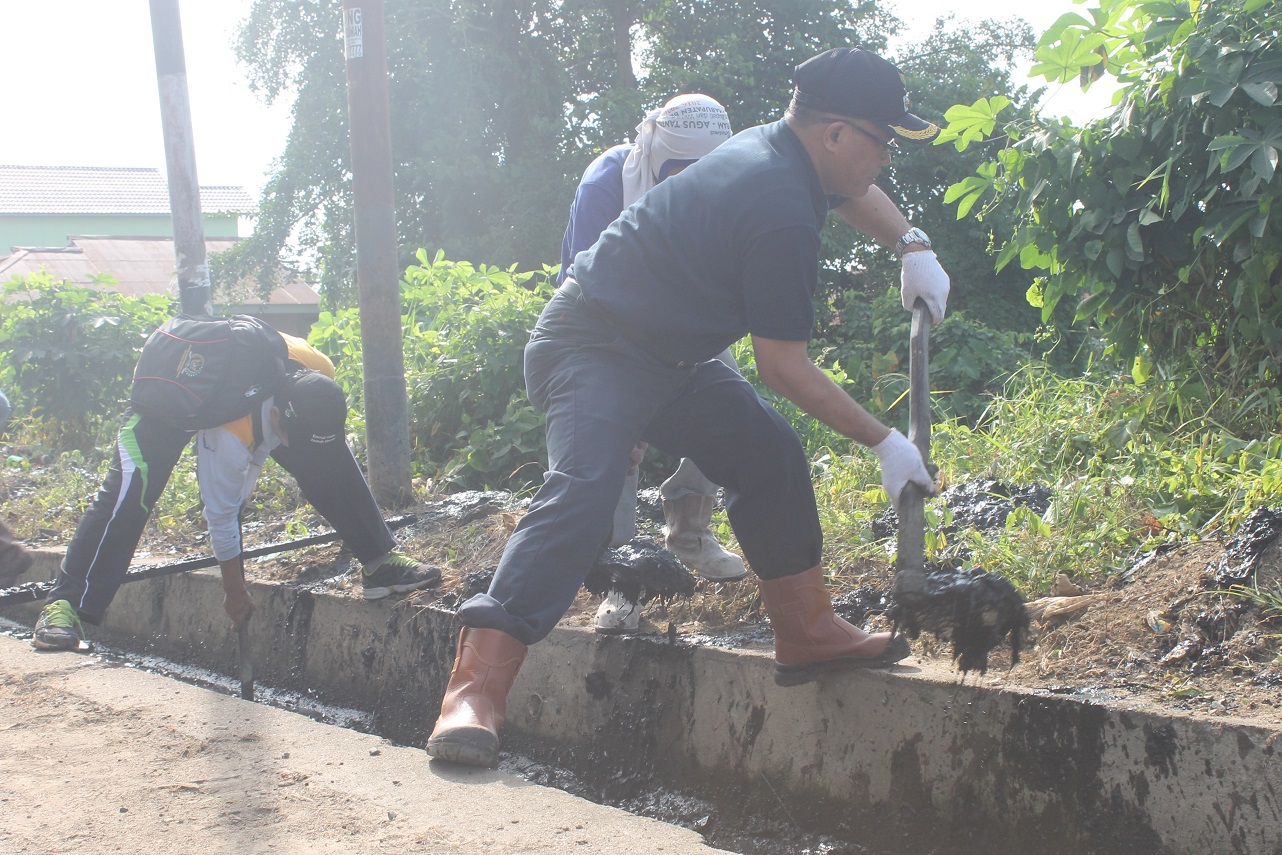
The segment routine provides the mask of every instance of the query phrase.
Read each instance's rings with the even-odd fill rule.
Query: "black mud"
[[[1263,553],[1282,532],[1282,508],[1277,509],[1260,507],[1253,511],[1243,522],[1235,536],[1226,545],[1225,550],[1218,560],[1208,567],[1209,580],[1217,589],[1227,589],[1235,585],[1248,585],[1253,579]]]
[[[872,849],[840,834],[823,834],[800,827],[782,801],[768,802],[758,795],[741,792],[728,792],[712,786],[708,798],[664,786],[656,780],[611,768],[609,756],[598,757],[597,772],[575,772],[554,762],[540,762],[523,753],[502,753],[499,768],[541,785],[554,787],[595,803],[616,807],[633,814],[694,830],[703,836],[708,846],[743,855],[899,855],[884,849]]]
[[[901,596],[888,611],[893,623],[913,639],[925,630],[950,645],[959,670],[986,672],[990,651],[1007,641],[1012,651],[1012,665],[1017,664],[1030,623],[1022,597],[1006,578],[963,566],[968,555],[959,555],[950,563],[928,566],[924,590]],[[1004,530],[1008,516],[1018,508],[1027,508],[1041,516],[1049,507],[1053,492],[1043,484],[1019,485],[988,479],[963,483],[943,491],[939,497],[949,512],[942,533],[953,534],[966,529],[989,533]],[[899,518],[890,508],[871,523],[874,536],[882,540],[897,537]]]
[[[602,597],[611,591],[618,591],[627,601],[643,604],[653,599],[665,604],[678,597],[689,597],[695,592],[696,578],[675,555],[651,541],[639,537],[623,545],[606,550],[586,576],[583,586],[590,594]]]
[[[1017,508],[1026,507],[1039,515],[1044,514],[1050,505],[1052,491],[1044,485],[1016,485],[988,479],[963,483],[945,490],[939,496],[951,515],[951,521],[942,529],[943,533],[952,534],[964,529],[972,529],[983,532],[1003,531],[1008,515]],[[887,539],[896,536],[898,529],[898,516],[889,508],[872,522],[872,533],[876,539]]]
[[[242,689],[239,678],[191,663],[184,663],[149,653],[128,650],[94,641],[81,652],[114,667],[128,667],[156,674],[221,694],[238,697]],[[301,692],[264,685],[259,681],[255,686],[255,702],[296,713],[320,722],[364,733],[375,733],[374,716],[368,711],[323,702],[311,692]],[[0,634],[21,640],[29,640],[32,634],[30,629],[0,617]],[[49,655],[72,655],[57,653]]]
[[[890,610],[891,621],[913,639],[923,631],[930,632],[943,641],[951,643],[953,656],[961,672],[977,671],[986,673],[989,653],[1006,640],[1010,644],[1013,666],[1018,663],[1030,622],[1023,599],[1007,579],[975,569],[955,570],[947,567],[933,569],[926,574],[925,590],[910,597],[901,597]]]
[[[417,516],[417,525],[426,526],[442,525],[453,526],[465,524],[500,512],[519,508],[523,503],[515,499],[511,493],[500,491],[465,491],[453,494],[442,500],[428,504]]]

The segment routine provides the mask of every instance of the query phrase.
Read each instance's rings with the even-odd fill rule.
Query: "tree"
[[[900,23],[871,0],[538,0],[481,3],[476,0],[390,0],[386,6],[398,226],[406,266],[418,248],[476,264],[535,269],[556,259],[572,189],[589,161],[606,146],[626,140],[645,112],[680,92],[704,92],[725,103],[737,130],[779,118],[789,100],[794,66],[829,46],[860,44],[882,53]],[[222,277],[270,269],[293,236],[319,274],[326,304],[336,310],[352,302],[351,201],[339,0],[312,0],[298,16],[294,0],[257,0],[241,31],[240,56],[251,70],[250,84],[269,100],[296,91],[295,121],[286,151],[264,193],[255,234],[233,251]],[[885,186],[934,235],[955,281],[953,331],[941,331],[939,362],[961,412],[978,416],[984,391],[1026,354],[1008,329],[1026,333],[1037,324],[1034,311],[1017,312],[1032,276],[1016,269],[994,276],[986,252],[994,223],[957,222],[944,213],[943,194],[989,154],[980,146],[961,154],[930,147],[898,155]],[[898,263],[891,253],[839,224],[826,230],[819,347],[848,368],[854,393],[867,400],[885,373],[893,373],[907,341],[904,312],[877,300],[898,284]],[[920,112],[937,119],[956,101],[1010,90],[1009,68],[1019,52],[1031,50],[1031,34],[1022,23],[985,23],[958,27],[942,21],[935,33],[900,60]],[[961,320],[966,309],[978,320]]]
[[[793,89],[792,76],[795,66],[818,52],[834,47],[859,45],[884,53],[888,38],[898,32],[902,23],[872,0],[663,0],[649,4],[640,20],[641,60],[647,71],[641,85],[648,103],[658,104],[681,92],[703,92],[725,104],[736,131],[781,117]]]
[[[398,228],[408,265],[416,248],[442,249],[449,258],[533,267],[556,258],[572,188],[590,159],[606,146],[625,140],[646,111],[682,91],[704,91],[726,103],[738,128],[778,115],[786,102],[792,67],[823,46],[867,41],[877,47],[897,23],[868,0],[757,0],[750,4],[716,0],[531,0],[491,3],[474,0],[389,0],[386,9]],[[295,94],[294,122],[285,151],[265,189],[254,235],[223,259],[216,272],[220,281],[256,272],[263,282],[291,240],[305,251],[304,264],[317,270],[326,299],[337,305],[349,296],[352,276],[351,203],[339,0],[257,0],[240,33],[238,54],[249,69],[251,87],[268,100]],[[633,53],[640,55],[643,75],[633,69]]]
[[[565,22],[549,14],[550,6],[532,7],[512,1],[497,3],[396,0],[387,4],[390,102],[397,196],[398,230],[408,264],[418,246],[441,247],[453,257],[542,261],[559,239],[558,217],[548,217],[546,200],[567,198],[569,179],[558,162],[563,148],[566,81],[572,77],[571,64],[563,61],[574,47]],[[258,0],[241,30],[238,54],[250,71],[250,86],[268,100],[295,94],[294,122],[284,153],[263,193],[255,233],[223,262],[222,278],[269,270],[293,239],[306,252],[304,263],[318,271],[323,292],[332,305],[342,304],[352,292],[351,193],[339,0]]]
[[[1096,325],[1113,353],[1143,382],[1154,372],[1190,379],[1208,401],[1222,388],[1238,400],[1259,393],[1277,404],[1276,382],[1282,367],[1282,295],[1277,287],[1282,225],[1270,214],[1282,191],[1276,168],[1282,143],[1282,112],[1277,87],[1282,82],[1281,5],[1264,0],[1170,1],[1100,0],[1098,7],[1063,16],[1039,41],[1036,72],[1055,82],[1079,81],[1084,88],[1107,75],[1120,85],[1111,115],[1078,128],[1064,120],[1007,118],[1004,99],[985,99],[949,110],[949,132],[958,148],[996,135],[1008,143],[995,157],[949,190],[948,201],[982,218],[1013,209],[1019,219],[999,240],[998,269],[1014,261],[1041,274],[1028,296],[1047,318],[1062,304],[1073,306],[1076,321]]]
[[[949,308],[982,317],[990,326],[1031,331],[1037,320],[1022,298],[1032,278],[1022,271],[1010,270],[995,274],[986,253],[994,231],[1014,224],[1013,212],[997,212],[982,224],[972,220],[959,220],[944,199],[948,187],[972,173],[982,161],[993,156],[997,144],[975,146],[960,152],[945,146],[910,147],[896,159],[900,161],[886,182],[904,202],[912,220],[926,225],[954,282]],[[1017,61],[1031,58],[1035,42],[1028,23],[1015,19],[1007,21],[985,21],[957,25],[947,20],[939,21],[929,37],[899,58],[899,64],[908,77],[914,107],[943,125],[945,112],[956,103],[1007,93],[1012,99],[1011,111],[1031,116],[1032,98],[1025,88],[1014,89],[1010,71]]]

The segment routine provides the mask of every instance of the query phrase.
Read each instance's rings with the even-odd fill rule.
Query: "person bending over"
[[[362,565],[363,596],[373,600],[439,583],[440,570],[414,560],[399,549],[345,440],[346,398],[328,358],[301,339],[270,330],[284,340],[288,371],[279,388],[246,416],[229,423],[194,432],[197,451],[197,476],[212,547],[221,571],[225,610],[237,627],[249,619],[254,607],[245,581],[238,513],[251,493],[268,455],[294,476],[304,497],[335,529]],[[82,621],[100,624],[124,577],[148,519],[184,449],[192,442],[193,432],[175,427],[164,418],[139,412],[130,406],[119,431],[113,461],[102,486],[78,526],[34,631],[32,645],[43,650],[76,649],[83,635]]]

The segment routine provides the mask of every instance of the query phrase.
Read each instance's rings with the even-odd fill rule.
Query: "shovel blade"
[[[239,672],[241,683],[240,695],[242,699],[254,701],[254,669],[251,651],[249,628],[249,621],[247,620],[237,628],[238,638]]]

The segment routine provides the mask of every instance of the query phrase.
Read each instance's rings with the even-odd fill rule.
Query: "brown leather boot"
[[[904,659],[911,652],[904,636],[884,632],[870,634],[852,625],[834,612],[830,595],[824,582],[822,568],[817,566],[800,574],[769,580],[759,580],[761,595],[775,633],[775,683],[782,686],[798,685],[813,681],[821,671],[884,667]]]
[[[468,627],[461,630],[456,658],[437,722],[425,749],[430,756],[446,761],[479,766],[494,766],[497,761],[499,745],[498,733],[506,716],[506,699],[528,649],[525,644],[498,630]]]

